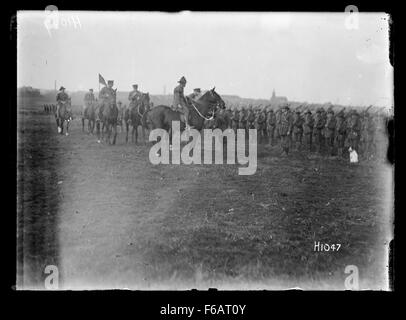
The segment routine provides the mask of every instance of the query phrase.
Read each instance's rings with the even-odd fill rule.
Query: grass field
[[[238,165],[152,165],[148,158],[149,146],[125,144],[124,133],[119,133],[117,146],[98,144],[94,136],[82,133],[79,118],[73,121],[70,136],[57,135],[53,116],[42,112],[39,101],[20,101],[19,109],[18,148],[19,153],[18,174],[18,262],[19,285],[28,288],[43,288],[45,265],[54,264],[59,268],[61,288],[115,288],[178,289],[215,287],[221,289],[283,289],[297,287],[308,289],[344,289],[345,267],[353,264],[359,268],[360,288],[387,289],[387,248],[392,236],[392,168],[383,162],[371,162],[352,165],[348,162],[301,153],[293,153],[288,157],[281,157],[279,147],[258,146],[258,170],[253,176],[240,176],[237,172]],[[314,243],[342,244],[338,252],[314,252]]]

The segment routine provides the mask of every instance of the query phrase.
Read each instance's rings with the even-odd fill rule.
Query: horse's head
[[[211,106],[213,111],[215,112],[218,108],[223,109],[225,109],[225,103],[218,93],[215,91],[215,87],[212,89],[207,91],[199,100],[202,100],[208,102]]]

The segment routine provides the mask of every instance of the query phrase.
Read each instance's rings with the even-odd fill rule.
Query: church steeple
[[[273,89],[272,96],[272,98],[270,99],[274,100],[276,96],[275,91],[275,89]]]

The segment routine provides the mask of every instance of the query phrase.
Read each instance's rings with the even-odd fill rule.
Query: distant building
[[[273,105],[281,105],[279,104],[284,103],[288,102],[288,101],[287,97],[283,96],[276,96],[275,91],[275,89],[273,89],[272,96],[270,100],[272,106]]]

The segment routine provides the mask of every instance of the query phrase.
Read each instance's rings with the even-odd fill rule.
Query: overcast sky
[[[180,77],[185,76],[188,81],[185,92],[189,94],[195,86],[205,89],[215,86],[219,94],[233,94],[249,98],[270,98],[274,88],[277,95],[286,96],[289,100],[313,102],[328,102],[355,105],[386,105],[392,103],[392,68],[389,61],[388,17],[384,14],[360,14],[358,29],[347,29],[348,14],[316,13],[185,13],[180,14],[113,12],[59,12],[59,27],[46,30],[45,23],[52,18],[44,12],[18,12],[18,86],[28,85],[39,88],[54,88],[54,81],[70,90],[98,89],[98,72],[107,80],[113,79],[118,90],[129,91],[133,83],[138,83],[141,91],[155,94],[172,93]]]

